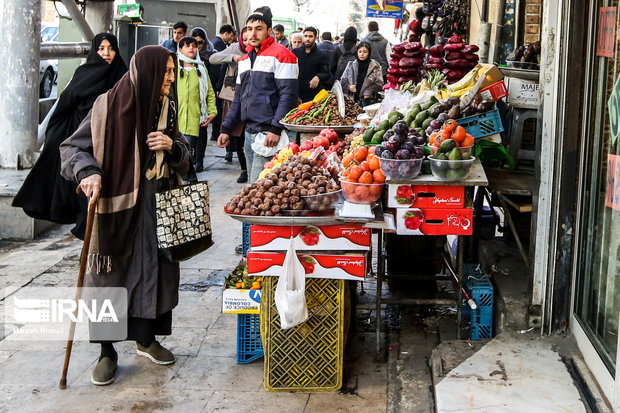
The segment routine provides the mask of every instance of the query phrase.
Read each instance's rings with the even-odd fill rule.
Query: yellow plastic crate
[[[343,355],[349,321],[349,309],[348,284],[343,280],[311,278],[306,279],[306,297],[309,313],[308,319],[298,326],[285,330],[281,329],[280,320],[274,298],[278,277],[266,277],[263,286],[263,293],[261,303],[260,321],[264,352],[265,388],[269,391],[338,391],[342,385]]]

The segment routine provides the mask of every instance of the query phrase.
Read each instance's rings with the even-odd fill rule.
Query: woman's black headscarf
[[[359,100],[360,94],[364,81],[366,77],[371,58],[370,59],[371,46],[369,42],[363,41],[358,44],[357,49],[358,50],[363,47],[368,49],[368,57],[364,60],[360,60],[358,55],[356,55],[358,66],[358,72],[356,82],[356,90],[355,94],[354,99],[357,103]]]
[[[60,96],[46,131],[45,145],[35,165],[25,180],[12,205],[23,208],[24,212],[33,218],[47,220],[63,224],[76,223],[76,227],[72,229],[73,234],[83,239],[85,228],[87,202],[85,196],[75,194],[76,184],[65,180],[60,175],[60,161],[59,146],[67,138],[72,135],[91,109],[97,97],[111,89],[127,71],[127,67],[120,54],[116,37],[109,33],[100,33],[91,41],[91,48],[86,63],[77,68],[70,82]],[[116,54],[112,62],[108,64],[97,52],[103,40],[108,40]]]

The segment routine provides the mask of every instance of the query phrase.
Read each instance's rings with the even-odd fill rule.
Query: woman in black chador
[[[77,68],[70,82],[60,96],[56,107],[46,130],[45,144],[39,158],[29,174],[13,202],[13,207],[21,207],[27,215],[37,219],[47,220],[62,224],[77,223],[71,232],[82,240],[84,236],[88,202],[84,194],[76,195],[77,183],[66,181],[60,174],[60,163],[59,146],[63,141],[74,133],[93,106],[95,99],[112,88],[127,71],[127,67],[120,55],[116,37],[109,33],[99,33],[92,41],[92,46],[86,63]]]

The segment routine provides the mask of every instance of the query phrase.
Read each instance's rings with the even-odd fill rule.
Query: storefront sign
[[[620,75],[615,84],[607,104],[607,110],[609,114],[610,122],[610,129],[612,144],[615,144],[617,138],[620,131]]]
[[[599,27],[597,43],[597,56],[612,58],[614,57],[615,39],[616,15],[616,7],[601,7],[599,10]]]
[[[608,154],[607,167],[607,177],[606,200],[606,206],[616,210],[620,211],[620,156],[616,155]]]
[[[403,15],[403,0],[368,0],[367,6],[367,10],[366,17],[385,18],[389,18],[402,19]]]

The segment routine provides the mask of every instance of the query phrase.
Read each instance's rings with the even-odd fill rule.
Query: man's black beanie
[[[251,20],[259,20],[264,22],[267,26],[267,28],[272,28],[272,12],[268,6],[258,7],[254,12],[251,13],[246,21],[246,23]]]

